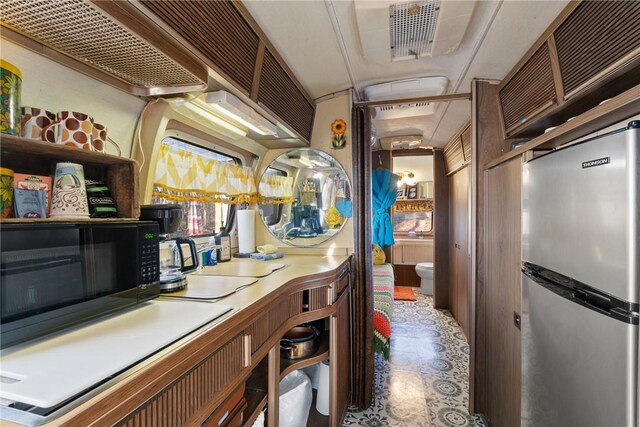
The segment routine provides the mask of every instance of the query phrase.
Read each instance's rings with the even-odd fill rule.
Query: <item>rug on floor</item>
[[[395,286],[394,291],[394,300],[403,301],[416,301],[415,293],[413,288],[409,287]]]

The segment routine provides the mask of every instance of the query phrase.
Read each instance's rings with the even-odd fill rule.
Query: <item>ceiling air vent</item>
[[[429,0],[417,2],[399,3],[389,6],[392,57],[393,61],[412,59],[431,55],[434,37],[440,7],[440,0]]]
[[[416,98],[440,95],[444,93],[447,87],[448,79],[445,77],[428,77],[424,78],[404,80],[374,85],[366,88],[364,92],[368,101],[375,101],[398,100],[397,104],[379,106],[374,108],[374,116],[376,120],[394,119],[417,116],[426,116],[434,114],[436,104],[428,102],[414,102],[402,103],[401,99]]]

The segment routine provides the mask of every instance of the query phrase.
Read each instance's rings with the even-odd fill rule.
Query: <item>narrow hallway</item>
[[[374,399],[372,406],[363,412],[351,407],[342,426],[358,426],[381,427],[387,426],[418,427],[436,426],[441,427],[482,426],[482,421],[468,414],[469,385],[468,381],[469,347],[459,326],[449,313],[433,309],[432,298],[416,293],[417,301],[395,301],[392,323],[391,360],[385,361],[381,355],[376,354],[376,365]]]

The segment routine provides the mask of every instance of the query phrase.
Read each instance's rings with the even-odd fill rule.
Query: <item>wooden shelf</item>
[[[640,112],[640,84],[613,98],[607,102],[589,110],[570,121],[560,125],[556,128],[497,158],[486,165],[484,169],[490,169],[530,150],[552,149],[592,133],[630,117]]]
[[[280,366],[280,379],[281,379],[292,371],[306,367],[320,362],[329,358],[329,333],[325,331],[320,338],[320,341],[316,352],[308,357],[301,359],[294,359],[296,360],[286,359],[281,357]]]
[[[57,162],[73,162],[83,165],[85,178],[105,181],[111,192],[120,218],[108,220],[117,220],[136,219],[140,216],[139,193],[139,170],[137,162],[132,159],[105,154],[32,139],[2,134],[0,140],[1,166],[19,173],[54,176]],[[2,222],[71,222],[96,221],[96,219],[74,218],[48,218],[38,220],[12,219]]]

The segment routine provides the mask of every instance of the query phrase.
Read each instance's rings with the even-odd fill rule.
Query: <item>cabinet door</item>
[[[505,135],[510,136],[516,133],[519,128],[533,119],[541,116],[544,112],[557,105],[557,97],[551,63],[551,57],[547,43],[544,43],[504,86],[500,89],[499,94],[500,103],[504,125]]]
[[[330,426],[340,426],[343,419],[350,401],[351,395],[351,352],[350,311],[350,287],[347,287],[342,293],[336,304],[336,310],[331,319],[330,367],[331,383],[330,400],[331,398],[330,417]]]
[[[468,196],[468,184],[469,176],[467,167],[452,175],[450,199],[450,234],[452,241],[450,252],[450,269],[451,279],[450,308],[454,317],[467,337],[469,336],[469,306],[468,289],[469,285],[468,274],[469,270],[468,247],[468,221],[469,217]]]
[[[403,257],[403,248],[401,244],[397,243],[396,244],[392,246],[392,263],[395,264],[404,264]]]
[[[486,287],[485,291],[486,311],[485,325],[486,347],[486,377],[487,405],[485,415],[490,424],[495,427],[516,427],[520,425],[520,330],[514,323],[514,313],[520,314],[521,280],[520,268],[521,262],[521,166],[520,158],[516,158],[486,172],[486,216],[487,220],[486,237]]]

